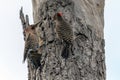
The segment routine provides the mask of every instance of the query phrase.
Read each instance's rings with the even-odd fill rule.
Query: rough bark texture
[[[39,54],[41,54],[41,58],[40,61],[41,65],[38,69],[34,69],[28,59],[28,72],[29,72],[28,76],[28,80],[105,80],[106,78],[105,56],[104,45],[105,47],[103,28],[104,30],[104,14],[103,16],[104,10],[104,0],[32,0],[33,8],[33,14],[34,22],[36,23],[40,21],[41,21],[41,24],[37,25],[39,26],[38,33],[39,31],[39,36],[43,41],[42,45],[39,51]],[[55,25],[53,19],[54,14],[59,11],[63,13],[64,17],[68,23],[72,25],[72,28],[74,32],[74,41],[72,49],[70,52],[70,57],[66,60],[61,57],[61,53],[63,46],[63,44],[61,40],[57,38],[56,32],[55,29]]]

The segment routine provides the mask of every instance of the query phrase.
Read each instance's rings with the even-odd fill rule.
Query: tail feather
[[[23,63],[25,63],[26,58],[27,54],[25,53],[24,52]]]
[[[61,56],[66,59],[69,57],[69,45],[66,44],[63,48]]]

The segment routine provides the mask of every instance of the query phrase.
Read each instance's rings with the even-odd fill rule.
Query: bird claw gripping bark
[[[30,25],[24,29],[25,39],[25,46],[24,51],[23,62],[25,62],[26,58],[27,58],[34,67],[37,68],[42,65],[40,63],[41,54],[38,54],[39,48],[40,50],[40,46],[39,41],[40,43],[37,33],[36,28],[38,23],[34,25]]]

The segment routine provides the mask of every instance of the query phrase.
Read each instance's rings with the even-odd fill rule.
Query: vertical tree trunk
[[[32,0],[33,8],[33,14],[34,22],[36,23],[40,21],[43,23],[39,24],[39,29],[40,37],[43,41],[43,45],[42,48],[39,53],[43,54],[42,55],[40,60],[41,66],[37,69],[33,68],[28,59],[28,69],[29,73],[28,76],[29,80],[105,80],[106,78],[105,56],[104,45],[105,47],[104,36],[104,14],[103,16],[104,10],[104,0]],[[74,43],[72,49],[69,54],[71,55],[69,57],[66,61],[65,59],[61,57],[61,53],[63,46],[63,44],[57,38],[55,30],[55,25],[53,19],[54,14],[59,11],[63,13],[64,17],[68,23],[73,26],[72,27],[74,32]]]

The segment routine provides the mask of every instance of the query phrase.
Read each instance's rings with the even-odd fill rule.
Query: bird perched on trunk
[[[24,54],[23,61],[24,63],[28,55],[28,52],[31,52],[29,50],[37,51],[35,50],[37,50],[39,46],[39,42],[38,38],[36,34],[35,27],[32,25],[30,25],[24,29],[25,43]]]
[[[71,45],[72,45],[73,37],[73,32],[72,28],[69,23],[66,22],[63,18],[63,14],[60,12],[59,12],[54,15],[54,19],[56,24],[56,32],[58,35],[59,39],[63,40],[65,43],[64,47],[63,48],[61,56],[64,58],[68,58],[69,54],[69,50]]]

